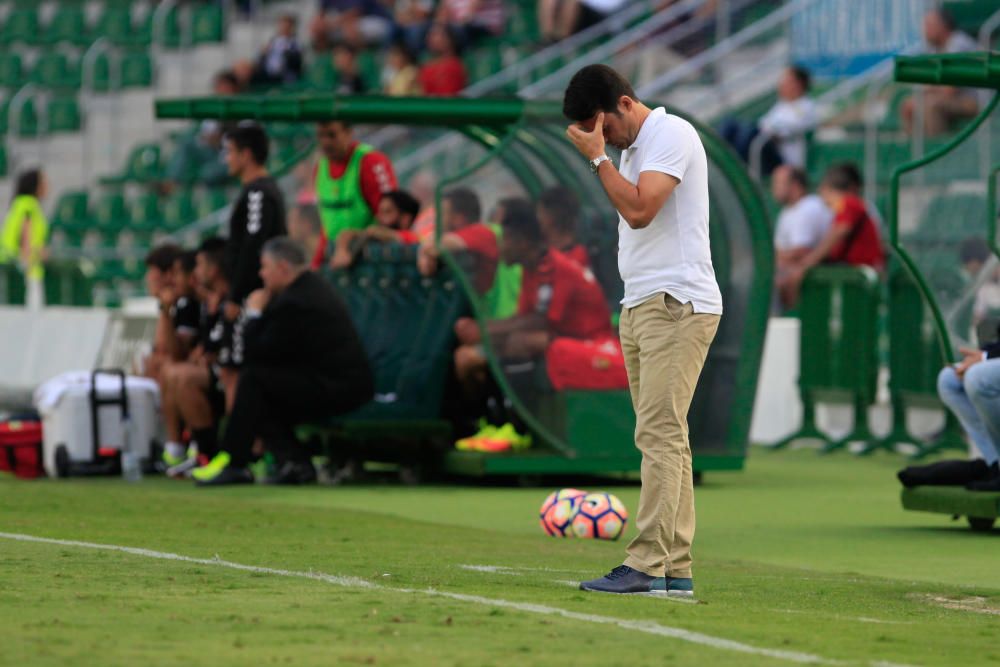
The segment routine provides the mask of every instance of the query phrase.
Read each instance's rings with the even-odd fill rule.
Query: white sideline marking
[[[286,577],[315,580],[343,587],[425,595],[549,616],[558,616],[573,620],[613,626],[642,633],[672,638],[717,649],[767,657],[802,664],[845,664],[845,662],[802,652],[764,648],[688,630],[664,625],[649,620],[629,620],[572,611],[556,607],[431,589],[396,588],[378,585],[357,577],[333,575],[320,572],[290,570],[241,564],[216,557],[212,559],[196,558],[173,553],[134,547],[41,537],[24,534],[0,532],[0,539],[118,552],[155,559],[222,567],[235,570]],[[882,662],[870,662],[871,667],[890,664]]]
[[[583,570],[562,569],[539,567],[529,567],[511,566],[493,565],[459,564],[459,568],[472,571],[487,573],[520,576],[521,572],[538,572],[570,574],[585,574]]]

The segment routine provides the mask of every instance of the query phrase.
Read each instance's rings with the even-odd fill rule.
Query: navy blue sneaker
[[[685,598],[689,599],[694,597],[694,593],[693,578],[688,578],[659,577],[655,579],[650,586],[650,593],[656,595],[660,595],[673,598]]]
[[[657,578],[646,574],[625,565],[614,568],[608,575],[598,579],[583,582],[579,585],[581,590],[624,594],[631,593],[650,593],[652,584]]]

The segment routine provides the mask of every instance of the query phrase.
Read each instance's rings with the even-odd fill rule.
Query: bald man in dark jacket
[[[295,441],[294,428],[299,423],[324,419],[355,410],[372,399],[375,384],[366,354],[343,300],[324,279],[309,271],[303,249],[285,236],[267,241],[261,255],[261,274],[265,287],[250,295],[247,301],[247,322],[242,332],[244,359],[232,412],[222,441],[221,454],[193,474],[199,486],[254,482],[248,467],[255,441],[259,439],[280,459],[276,483],[302,483],[316,480],[308,453]]]

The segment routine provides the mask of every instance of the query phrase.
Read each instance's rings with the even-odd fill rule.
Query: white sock
[[[170,441],[165,444],[165,450],[170,457],[181,458],[186,455],[186,449],[179,443]]]

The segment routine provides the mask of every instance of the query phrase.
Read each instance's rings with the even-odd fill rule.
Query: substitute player
[[[660,108],[650,109],[638,101],[630,83],[611,67],[592,64],[576,72],[565,92],[563,112],[573,122],[566,134],[590,165],[619,214],[619,267],[625,289],[620,320],[620,335],[636,419],[635,440],[642,455],[640,499],[636,522],[639,533],[627,548],[627,559],[603,578],[582,582],[581,589],[617,593],[657,592],[673,596],[693,596],[691,546],[695,530],[691,447],[688,440],[687,412],[722,312],[722,302],[711,259],[709,240],[709,204],[706,154],[694,126]],[[619,170],[604,153],[606,142],[623,151]]]
[[[225,157],[230,175],[239,179],[243,187],[233,207],[229,223],[229,238],[226,246],[225,267],[230,289],[223,306],[223,339],[219,351],[220,379],[225,389],[227,410],[231,409],[239,367],[242,363],[241,313],[246,297],[262,286],[260,272],[260,254],[266,240],[287,234],[284,200],[278,185],[265,166],[269,155],[269,139],[264,129],[255,123],[241,123],[238,127],[228,133],[224,139]]]

